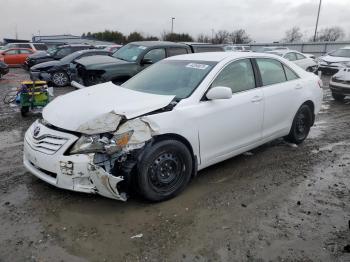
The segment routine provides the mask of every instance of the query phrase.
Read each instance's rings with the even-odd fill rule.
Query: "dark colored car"
[[[39,52],[33,55],[29,56],[25,62],[25,63],[24,67],[29,70],[31,67],[37,64],[50,61],[57,60],[58,60],[64,57],[77,51],[89,49],[94,49],[94,47],[90,45],[80,44],[74,44],[70,45],[63,45],[53,49],[49,50],[46,52]]]
[[[156,41],[143,41],[141,42],[132,42],[122,47],[111,56],[109,57],[93,57],[83,58],[76,61],[78,74],[79,82],[87,86],[110,81],[116,84],[121,84],[141,71],[151,65],[165,58],[177,55],[187,54],[195,52],[209,52],[210,46],[213,47],[210,51],[224,51],[223,48],[220,49],[213,45],[207,44],[208,45],[197,44],[179,43]]]
[[[0,79],[1,79],[3,75],[7,74],[9,72],[9,68],[7,64],[1,61],[0,62]]]
[[[107,56],[112,54],[107,51],[103,50],[91,49],[85,50],[77,51],[59,60],[50,61],[42,63],[35,65],[30,68],[30,72],[31,76],[35,79],[45,80],[48,81],[56,86],[65,86],[71,82],[72,78],[72,74],[71,65],[75,60],[85,57],[98,55],[101,56]]]

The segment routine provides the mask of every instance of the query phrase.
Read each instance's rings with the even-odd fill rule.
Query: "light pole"
[[[173,34],[174,24],[175,17],[172,17],[171,20],[171,34]]]
[[[319,19],[320,11],[322,3],[322,0],[320,0],[319,3],[317,18],[316,23],[314,37],[314,43],[316,40],[317,32]]]
[[[214,29],[211,29],[212,33],[212,35],[211,40],[213,44],[214,41]]]

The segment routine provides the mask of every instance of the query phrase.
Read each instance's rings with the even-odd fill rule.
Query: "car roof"
[[[33,49],[28,48],[24,48],[14,47],[13,48],[9,48],[4,50],[0,50],[2,51],[5,52],[3,51],[14,50],[28,50],[33,51]]]
[[[69,47],[92,47],[92,45],[86,44],[70,44],[66,45],[62,45],[58,46],[58,48]]]
[[[159,46],[177,46],[181,47],[186,46],[185,44],[172,42],[168,41],[138,41],[137,42],[133,42],[129,43],[132,44],[141,45],[146,47]]]
[[[350,46],[344,46],[346,47],[342,47],[341,49],[350,49]]]
[[[196,53],[184,55],[180,55],[174,56],[166,59],[169,60],[185,60],[204,61],[219,62],[224,60],[227,59],[246,58],[263,57],[267,57],[276,58],[276,56],[272,54],[264,53],[242,52],[207,52],[203,53]]]

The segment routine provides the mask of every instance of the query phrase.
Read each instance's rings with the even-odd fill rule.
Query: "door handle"
[[[301,89],[302,87],[302,85],[300,84],[296,84],[295,89]]]
[[[256,102],[260,102],[262,99],[262,97],[260,96],[254,96],[251,100],[251,102],[256,103]]]

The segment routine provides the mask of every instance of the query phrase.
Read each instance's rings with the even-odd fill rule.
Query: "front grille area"
[[[26,139],[31,148],[32,148],[37,151],[47,154],[51,155],[56,153],[68,140],[67,138],[61,137],[56,136],[48,134],[44,134],[37,137],[36,137],[32,135],[27,136]]]

